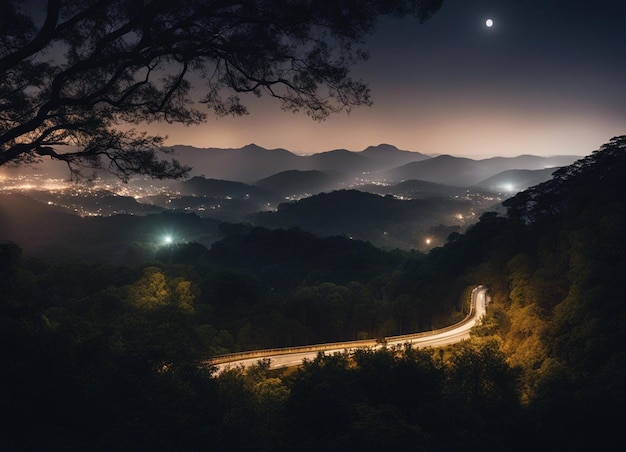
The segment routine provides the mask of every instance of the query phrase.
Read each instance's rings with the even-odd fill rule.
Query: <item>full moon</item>
[[[494,23],[495,22],[491,19],[487,19],[485,22],[486,27],[490,28],[493,27]]]

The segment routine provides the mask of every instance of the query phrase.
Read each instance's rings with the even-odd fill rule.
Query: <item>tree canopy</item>
[[[538,437],[549,450],[613,450],[622,438],[622,418],[613,414],[626,404],[626,277],[626,243],[622,237],[626,226],[626,142],[622,135],[570,166],[557,171],[550,183],[530,188],[525,196],[509,198],[507,215],[485,214],[468,231],[426,255],[398,254],[339,237],[322,239],[296,229],[271,231],[244,225],[223,225],[224,238],[210,250],[197,243],[172,244],[141,265],[111,265],[75,260],[48,262],[34,259],[13,243],[0,243],[0,351],[6,364],[0,374],[0,394],[5,412],[0,428],[0,450],[271,450],[465,450],[479,443],[481,450],[514,451],[535,449]],[[387,347],[333,355],[322,354],[294,370],[270,369],[267,359],[251,369],[235,368],[216,374],[211,366],[197,365],[213,355],[236,351],[383,336],[453,323],[477,280],[489,286],[490,300],[487,315],[466,342],[445,348]]]
[[[109,171],[124,180],[136,173],[158,178],[181,177],[189,170],[175,160],[160,160],[158,151],[165,151],[163,137],[148,135],[135,128],[143,122],[161,121],[191,125],[203,122],[211,111],[218,115],[242,115],[248,113],[239,95],[270,95],[287,111],[302,112],[319,121],[330,114],[372,102],[367,84],[350,76],[350,67],[369,56],[362,46],[364,37],[373,32],[378,18],[384,15],[399,17],[411,15],[424,22],[438,9],[443,0],[251,0],[235,1],[181,0],[54,0],[29,2],[6,0],[0,6],[0,165],[37,162],[46,156],[67,163],[73,176],[81,176],[80,168]]]

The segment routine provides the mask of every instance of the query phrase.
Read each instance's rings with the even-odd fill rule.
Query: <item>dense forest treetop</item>
[[[270,230],[242,225],[223,225],[222,239],[209,249],[197,243],[170,244],[147,264],[114,266],[78,261],[51,263],[27,258],[16,244],[0,243],[0,346],[6,365],[0,373],[0,393],[6,413],[0,428],[0,448],[15,450],[84,449],[97,450],[343,450],[358,447],[363,450],[463,450],[480,443],[481,450],[514,452],[536,448],[537,438],[550,450],[612,450],[622,439],[622,419],[614,414],[626,404],[626,304],[622,302],[626,287],[625,198],[626,168],[625,137],[616,137],[591,155],[555,175],[554,179],[510,200],[510,216],[487,213],[464,234],[457,234],[427,254],[382,251],[368,244],[339,237],[321,239],[298,229]],[[237,369],[217,375],[197,363],[213,355],[242,350],[380,337],[435,328],[464,315],[460,294],[471,290],[478,280],[489,285],[491,300],[485,322],[473,332],[470,340],[450,349],[364,350],[353,355],[322,355],[291,373],[273,373],[263,364],[247,373]]]
[[[40,160],[43,155],[66,162],[73,176],[80,176],[77,166],[106,170],[125,180],[132,174],[144,174],[154,177],[182,177],[188,169],[174,160],[167,162],[157,158],[157,151],[162,150],[163,138],[144,134],[131,127],[148,120],[195,124],[205,121],[207,114],[195,107],[195,99],[218,115],[241,115],[247,112],[238,94],[268,95],[277,99],[284,110],[301,111],[320,121],[331,113],[371,103],[367,84],[352,78],[349,71],[354,64],[367,58],[367,53],[360,46],[364,37],[372,32],[379,17],[385,15],[400,17],[412,14],[422,21],[428,19],[440,6],[441,0],[296,1],[288,0],[232,1],[218,2],[195,0],[180,1],[158,0],[139,2],[124,0],[48,0],[42,10],[16,0],[8,0],[0,4],[0,165],[8,163],[22,164]],[[192,80],[204,83],[202,93],[193,91]]]
[[[606,203],[622,197],[624,192],[624,174],[626,170],[626,135],[615,137],[588,156],[558,170],[553,174],[553,178],[519,193],[503,202],[509,217],[532,223],[548,218],[552,218],[555,214],[565,211],[567,206],[572,212],[577,212],[576,205],[587,208],[599,202]]]

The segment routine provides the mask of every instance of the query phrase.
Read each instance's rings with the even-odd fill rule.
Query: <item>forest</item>
[[[626,135],[614,138],[592,154],[555,173],[553,178],[505,200],[506,215],[487,212],[465,234],[451,233],[446,244],[429,252],[381,250],[369,243],[338,236],[321,238],[299,229],[269,229],[240,224],[222,224],[221,239],[209,248],[194,242],[162,247],[148,263],[119,265],[82,261],[51,261],[26,255],[18,243],[0,244],[0,339],[3,368],[0,379],[3,419],[0,429],[0,450],[428,450],[526,450],[538,447],[563,450],[610,449],[620,440],[621,408],[626,401],[625,263],[626,202]],[[300,367],[274,371],[262,362],[251,370],[235,369],[216,375],[207,360],[216,354],[255,349],[369,338],[428,330],[456,322],[467,313],[468,291],[478,284],[488,285],[491,299],[485,319],[464,344],[440,349],[387,348],[333,356],[322,355]]]

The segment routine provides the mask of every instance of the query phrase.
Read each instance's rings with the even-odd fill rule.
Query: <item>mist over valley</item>
[[[577,156],[542,157],[527,155],[511,158],[492,158],[481,160],[441,155],[435,157],[382,144],[359,151],[335,150],[303,157],[284,149],[268,150],[252,144],[239,149],[203,149],[175,145],[172,156],[191,167],[189,177],[178,181],[162,181],[136,177],[125,183],[102,175],[89,183],[70,183],[60,167],[43,164],[19,169],[3,169],[0,200],[3,239],[15,241],[28,252],[45,257],[86,257],[111,261],[148,258],[161,246],[166,235],[181,243],[195,241],[209,247],[219,238],[218,225],[240,223],[272,229],[298,228],[325,237],[338,235],[371,243],[379,248],[427,251],[446,242],[451,233],[461,233],[477,221],[484,211],[498,210],[500,202],[520,191],[549,179],[555,170],[577,160]],[[78,239],[72,231],[89,230]]]

